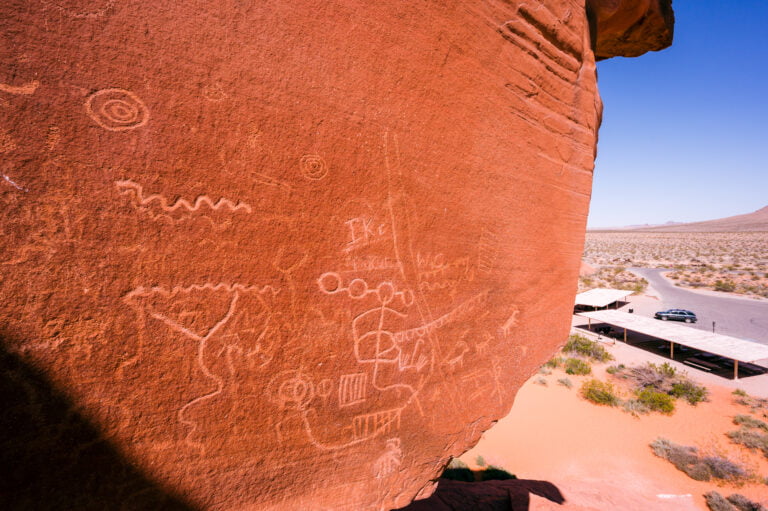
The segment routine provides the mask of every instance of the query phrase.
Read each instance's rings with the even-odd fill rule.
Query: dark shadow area
[[[440,477],[445,479],[468,482],[494,480],[506,480],[517,479],[517,477],[503,469],[494,466],[490,466],[482,470],[472,470],[466,467],[458,468],[447,468]]]
[[[574,314],[581,312],[587,312],[607,310],[611,310],[623,308],[624,306],[629,305],[629,301],[619,300],[605,306],[599,307],[578,304],[574,306]],[[632,310],[628,311],[632,313]]]
[[[530,507],[530,495],[533,494],[547,499],[558,504],[564,503],[565,499],[556,486],[546,481],[524,480],[518,479],[471,482],[459,481],[441,478],[434,494],[426,499],[416,501],[397,511],[528,511]]]
[[[557,487],[547,481],[521,480],[514,475],[498,467],[490,466],[482,470],[472,470],[466,467],[451,467],[446,469],[440,477],[435,493],[427,499],[416,501],[398,511],[529,511],[531,493],[559,504],[565,503],[565,499]]]
[[[672,349],[671,342],[627,329],[627,344],[652,353],[663,358],[680,362],[696,370],[713,374],[726,379],[734,379],[734,361],[730,359],[689,347],[677,344]],[[594,322],[591,326],[591,333],[598,333],[602,336],[614,339],[618,342],[624,342],[624,330],[607,324]],[[760,375],[768,373],[768,368],[744,362],[738,362],[738,378]],[[575,327],[586,331],[590,331],[587,323]]]
[[[147,478],[104,439],[100,431],[81,416],[65,394],[56,389],[44,375],[5,349],[6,339],[0,337],[0,402],[2,406],[0,417],[0,509],[9,510],[190,510],[194,508]]]

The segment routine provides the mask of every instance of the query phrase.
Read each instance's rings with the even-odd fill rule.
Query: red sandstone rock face
[[[639,56],[649,51],[656,51],[666,48],[672,43],[674,23],[674,14],[672,8],[672,0],[636,0],[632,1],[616,0],[586,0],[595,18],[596,32],[593,36],[596,56],[598,60],[617,56],[632,57]]]
[[[209,509],[390,509],[430,493],[433,480],[448,460],[474,444],[485,429],[509,410],[517,388],[565,338],[579,271],[600,108],[584,3],[570,0],[408,3],[354,1],[149,3],[105,0],[16,0],[0,6],[4,35],[0,50],[1,247],[0,324],[9,396],[3,453],[20,451],[6,496],[61,508],[118,502],[129,509],[188,504]]]

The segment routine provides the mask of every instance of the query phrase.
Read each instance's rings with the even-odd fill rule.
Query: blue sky
[[[764,0],[673,0],[676,19],[674,44],[666,50],[648,53],[638,58],[615,58],[598,63],[598,83],[604,106],[603,123],[600,130],[591,206],[588,225],[592,228],[673,221],[700,221],[751,212],[768,205],[768,2]]]

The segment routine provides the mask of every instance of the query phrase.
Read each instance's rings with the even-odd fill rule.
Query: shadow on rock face
[[[94,425],[90,424],[76,409],[75,405],[44,376],[16,355],[5,350],[6,339],[0,338],[0,401],[2,408],[0,415],[0,508],[10,510],[76,509],[81,510],[190,510],[195,509],[147,478],[112,446]]]
[[[542,481],[513,479],[501,480],[490,480],[470,482],[441,478],[434,494],[426,499],[417,501],[397,511],[528,511],[530,504],[530,493],[547,499],[558,504],[564,503],[565,499],[557,487],[550,482]]]

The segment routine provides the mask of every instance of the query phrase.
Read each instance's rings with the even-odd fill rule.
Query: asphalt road
[[[645,278],[658,293],[661,302],[659,310],[674,308],[691,310],[697,315],[698,321],[690,326],[704,330],[712,331],[712,323],[715,322],[715,332],[740,338],[753,340],[768,345],[768,300],[761,301],[712,295],[695,292],[676,287],[660,274],[670,270],[642,268],[630,268],[631,271]]]

